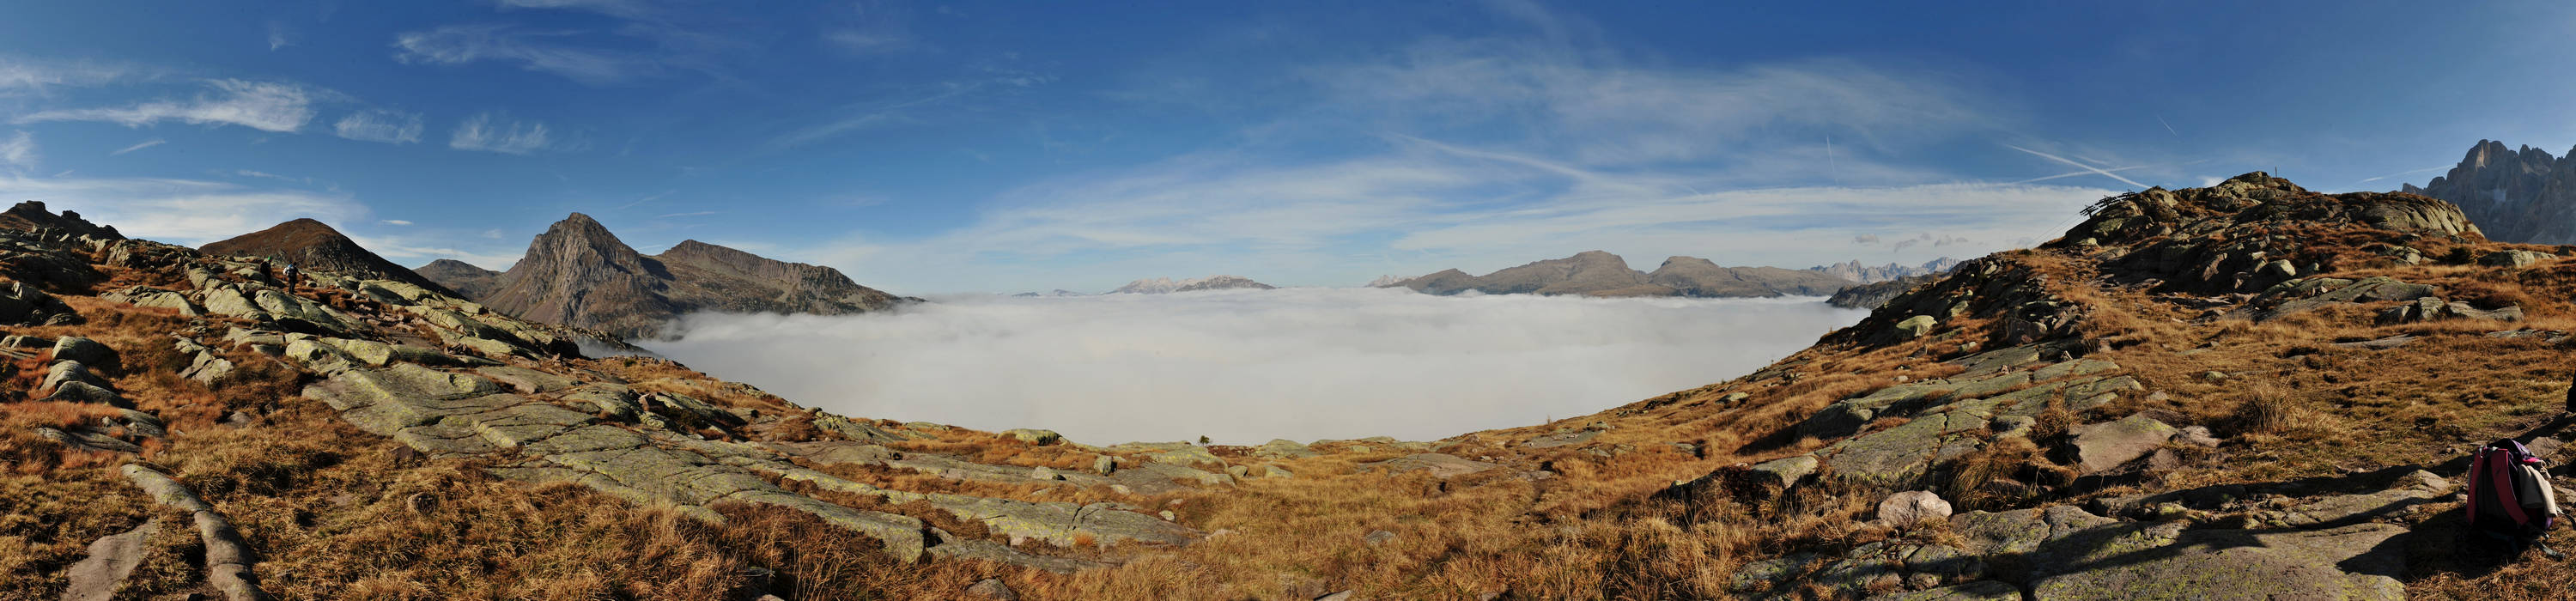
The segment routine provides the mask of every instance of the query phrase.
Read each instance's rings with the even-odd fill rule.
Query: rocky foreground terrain
[[[2538,552],[2502,559],[2458,554],[2461,457],[2479,443],[2514,435],[2554,458],[2572,420],[2561,414],[2576,281],[2566,248],[2490,243],[2449,203],[2403,194],[2320,195],[2256,172],[2205,189],[2152,190],[2106,199],[2063,238],[2036,249],[1990,255],[1894,297],[1860,323],[1755,373],[1574,418],[1424,442],[1381,439],[1211,447],[1184,443],[1082,444],[1036,428],[998,432],[830,415],[660,359],[583,355],[584,342],[615,346],[609,334],[532,322],[401,282],[316,274],[314,286],[286,290],[249,264],[179,247],[46,230],[0,230],[0,349],[10,374],[0,419],[0,598],[790,598],[1447,599],[1886,598],[1891,599],[2566,598],[2576,567]],[[2563,528],[2546,542],[2576,549]]]

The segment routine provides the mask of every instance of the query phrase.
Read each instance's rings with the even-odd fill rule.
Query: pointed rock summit
[[[493,308],[530,320],[594,328],[629,337],[670,334],[665,327],[680,316],[691,312],[848,314],[889,308],[909,300],[859,285],[832,268],[771,260],[734,249],[690,240],[654,257],[636,252],[590,216],[575,212],[532,240],[527,255],[498,278],[498,286],[482,301]]]
[[[450,290],[433,280],[385,259],[361,246],[329,225],[310,218],[298,218],[260,231],[205,245],[199,249],[206,254],[262,257],[293,264],[304,270],[334,272],[363,278],[396,280],[434,291],[451,294]]]

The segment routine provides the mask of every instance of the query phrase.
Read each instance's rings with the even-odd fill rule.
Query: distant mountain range
[[[2576,244],[2576,148],[2566,157],[2554,157],[2546,151],[2527,146],[2511,149],[2498,141],[2479,140],[2456,166],[2421,187],[2405,184],[2399,191],[2449,201],[2458,206],[2486,237],[2493,241],[2544,244]]]
[[[1109,294],[1158,294],[1207,290],[1238,289],[1272,289],[1276,287],[1243,277],[1230,275],[1214,275],[1209,277],[1185,279],[1176,281],[1166,278],[1139,279],[1109,292]]]
[[[489,291],[466,295],[492,308],[528,320],[593,328],[628,337],[662,335],[674,319],[691,312],[846,314],[882,310],[919,299],[899,297],[857,284],[833,268],[772,260],[726,247],[689,240],[651,257],[637,253],[591,217],[575,212],[532,240],[527,254],[508,271],[498,273],[453,260],[423,267],[451,288]]]
[[[1596,250],[1583,252],[1566,258],[1538,261],[1476,277],[1454,268],[1406,280],[1382,276],[1372,287],[1403,287],[1430,294],[1450,295],[1472,291],[1488,294],[1517,294],[1615,296],[1753,297],[1830,295],[1857,284],[1945,271],[1958,263],[1945,257],[1916,268],[1892,264],[1881,267],[1862,266],[1858,261],[1799,270],[1771,267],[1725,267],[1703,258],[1680,256],[1669,257],[1653,273],[1634,270],[1618,255]]]
[[[1065,297],[1088,296],[1084,294],[1061,289],[1055,289],[1048,292],[1026,292],[1010,295],[1014,297]]]
[[[295,265],[300,269],[329,271],[371,279],[395,280],[453,296],[458,294],[450,288],[383,258],[368,250],[330,226],[308,217],[282,223],[267,229],[204,245],[199,250],[207,254],[263,257]]]

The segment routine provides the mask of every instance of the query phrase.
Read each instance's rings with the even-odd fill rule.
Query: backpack
[[[2511,539],[2517,550],[2553,526],[2562,512],[2556,503],[2554,491],[2543,470],[2544,461],[2534,456],[2520,442],[2504,439],[2481,447],[2474,453],[2468,479],[2467,523],[2492,538]]]

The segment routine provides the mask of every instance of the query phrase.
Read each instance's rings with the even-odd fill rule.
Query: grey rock
[[[1892,525],[1903,527],[1929,521],[1945,521],[1951,516],[1952,506],[1935,494],[1927,491],[1907,491],[1891,495],[1879,503],[1877,513],[1880,519]]]
[[[1442,480],[1499,468],[1498,464],[1469,460],[1446,454],[1422,453],[1388,460],[1360,464],[1363,469],[1380,469],[1391,475],[1420,471]]]
[[[1047,445],[1062,441],[1062,435],[1052,430],[1021,428],[1008,430],[1002,433],[1006,437],[1032,445]]]
[[[2086,474],[2107,471],[2151,453],[2176,435],[2179,431],[2164,423],[2140,414],[2110,422],[2077,428],[2074,443],[2080,459],[2080,466]]]
[[[59,384],[45,400],[51,401],[98,404],[127,408],[132,408],[120,395],[113,391],[84,382],[70,381]]]
[[[1816,470],[1821,463],[1814,455],[1799,455],[1768,461],[1751,466],[1750,470],[1761,477],[1764,484],[1775,484],[1784,488],[1794,486]]]
[[[78,382],[100,387],[106,386],[107,382],[93,375],[85,365],[78,361],[64,360],[53,363],[47,370],[47,374],[37,386],[36,391],[41,392],[55,390],[62,384],[69,382]]]
[[[1289,459],[1311,457],[1317,454],[1306,445],[1283,439],[1275,439],[1254,448],[1251,452],[1256,456],[1268,458]]]
[[[1894,327],[1898,339],[1909,340],[1928,335],[1935,326],[1937,320],[1930,315],[1915,315],[1900,321]]]
[[[91,339],[77,336],[65,336],[56,341],[52,350],[52,358],[57,361],[76,361],[89,366],[106,367],[112,369],[119,365],[116,351]]]
[[[61,598],[66,601],[111,601],[126,579],[145,558],[147,538],[159,530],[160,521],[149,520],[132,530],[99,538],[88,546],[89,555],[63,572],[69,582]]]

